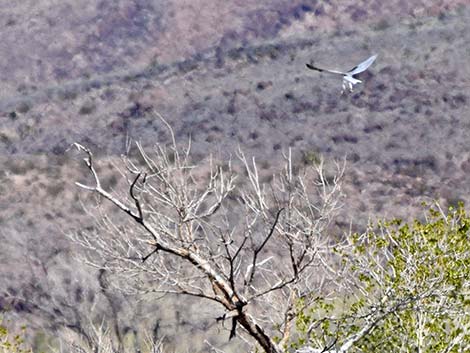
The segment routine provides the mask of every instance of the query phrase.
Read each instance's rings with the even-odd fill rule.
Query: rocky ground
[[[41,0],[2,5],[0,40],[0,238],[0,280],[8,286],[8,298],[36,298],[36,294],[54,286],[48,273],[55,273],[54,280],[70,276],[70,243],[63,234],[92,224],[79,203],[88,197],[72,185],[85,174],[78,155],[69,149],[75,140],[93,149],[101,161],[106,184],[112,187],[119,183],[108,167],[127,151],[129,139],[143,142],[144,146],[168,142],[169,134],[152,112],[159,111],[173,127],[178,141],[185,142],[191,135],[194,160],[204,163],[210,152],[224,160],[240,146],[246,153],[255,155],[266,178],[278,169],[282,153],[291,148],[299,165],[311,163],[320,158],[347,162],[344,190],[347,196],[337,226],[362,229],[370,219],[385,217],[418,217],[422,214],[421,201],[438,200],[445,206],[470,199],[470,122],[468,114],[470,103],[470,8],[465,1],[342,1],[340,6],[327,1],[150,1],[61,1]],[[360,77],[365,81],[351,94],[340,95],[341,79],[306,70],[305,63],[311,60],[326,67],[348,69],[375,52],[380,56],[370,69]],[[41,313],[31,306],[14,307],[21,317],[25,312]],[[76,287],[88,287],[86,269]],[[71,298],[64,289],[56,298]],[[44,296],[42,307],[52,306]],[[75,291],[74,283],[63,286]]]

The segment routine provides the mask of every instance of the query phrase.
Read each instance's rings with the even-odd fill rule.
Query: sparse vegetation
[[[88,115],[92,113],[96,108],[96,107],[95,103],[91,102],[85,102],[81,107],[79,111],[79,114],[84,115]]]
[[[327,233],[339,204],[342,192],[338,175],[324,172],[324,163],[315,152],[305,153],[303,161],[309,168],[294,166],[289,153],[283,173],[268,179],[259,178],[256,160],[249,161],[242,152],[237,153],[247,183],[235,183],[237,176],[231,162],[222,167],[208,166],[210,172],[204,180],[194,178],[200,167],[192,164],[189,150],[179,150],[174,142],[168,147],[157,145],[153,158],[138,145],[144,165],[124,159],[128,183],[128,199],[121,199],[105,190],[95,169],[95,162],[90,151],[81,145],[75,145],[87,155],[85,162],[92,176],[92,184],[79,186],[106,199],[130,219],[128,224],[119,226],[106,217],[97,220],[96,231],[78,233],[70,237],[88,252],[88,262],[114,273],[121,289],[137,291],[186,295],[218,303],[226,311],[218,320],[231,320],[230,339],[241,335],[252,350],[262,350],[267,353],[295,352],[374,352],[378,351],[463,352],[470,348],[470,317],[466,314],[470,309],[470,254],[467,247],[470,236],[470,220],[461,204],[445,213],[439,207],[430,209],[425,220],[406,224],[399,220],[380,222],[363,233],[353,233],[335,237]],[[243,227],[237,219],[243,215]]]
[[[26,340],[26,336],[27,326],[22,326],[18,333],[12,333],[9,328],[0,321],[0,353],[61,353],[65,352],[72,353],[133,353],[137,352],[146,353],[164,353],[163,342],[153,340],[149,335],[141,342],[134,342],[130,339],[124,344],[120,346],[116,345],[116,339],[105,325],[96,325],[91,322],[87,328],[86,338],[78,336],[71,330],[64,328],[60,329],[58,336],[48,336],[43,333],[38,332],[34,338],[33,346],[38,347],[34,351]]]
[[[31,108],[29,103],[27,102],[22,102],[18,105],[17,110],[20,113],[27,113],[30,109]]]
[[[384,18],[382,18],[376,23],[372,25],[372,28],[377,31],[383,31],[387,29],[391,26],[388,19]]]
[[[315,151],[311,150],[312,151],[306,151],[302,152],[302,160],[305,165],[318,165],[320,164],[322,159],[320,155]]]
[[[335,220],[330,233],[336,242],[350,228],[363,234],[369,217],[400,217],[411,226],[414,218],[421,217],[420,201],[437,198],[444,208],[450,205],[457,209],[460,200],[470,204],[470,159],[468,151],[468,44],[470,8],[466,0],[424,1],[419,7],[397,0],[391,0],[376,8],[377,2],[318,2],[295,0],[204,1],[204,6],[185,1],[159,2],[152,1],[90,2],[86,8],[75,0],[62,0],[50,8],[48,1],[12,2],[5,9],[5,30],[0,33],[3,50],[1,63],[0,132],[0,308],[9,308],[11,317],[27,323],[26,341],[38,353],[48,352],[49,337],[65,326],[76,329],[74,342],[86,342],[84,352],[94,349],[78,331],[91,328],[89,320],[79,314],[97,310],[92,323],[104,322],[116,351],[122,345],[134,353],[140,349],[133,342],[142,342],[142,333],[150,327],[151,337],[166,337],[172,351],[181,352],[241,352],[249,350],[245,341],[234,339],[227,343],[231,321],[214,319],[225,312],[197,304],[185,298],[153,300],[157,295],[148,292],[145,299],[116,294],[106,283],[118,284],[108,271],[101,282],[92,270],[70,260],[84,252],[70,245],[62,234],[78,230],[94,233],[91,214],[99,209],[81,207],[98,201],[102,211],[118,224],[123,221],[106,200],[76,191],[72,182],[85,176],[77,173],[77,156],[70,152],[70,143],[77,140],[97,153],[98,170],[104,189],[116,191],[123,200],[127,180],[101,162],[104,158],[115,166],[133,138],[149,149],[156,142],[166,145],[172,138],[150,112],[154,108],[170,118],[178,141],[192,134],[192,167],[202,168],[197,183],[211,179],[207,155],[229,156],[240,145],[248,156],[254,156],[259,170],[259,183],[267,189],[278,181],[279,161],[292,145],[294,176],[320,164],[320,158],[347,160],[347,172],[342,185],[347,197],[341,216]],[[330,76],[305,72],[305,63],[313,60],[326,66],[348,69],[349,63],[369,53],[379,53],[379,60],[353,95],[339,95],[338,83]],[[249,175],[231,165],[239,176],[235,189],[243,191]],[[279,335],[279,328],[262,319],[259,325],[275,337]],[[408,327],[408,316],[383,325]],[[293,332],[290,344],[313,339]],[[214,166],[229,174],[229,164],[219,160]],[[242,202],[239,194],[229,194],[227,204]],[[211,202],[202,202],[200,212],[210,211]],[[131,159],[142,170],[142,160],[134,154]],[[230,222],[237,217],[235,212],[226,212]],[[325,173],[326,182],[333,182],[332,174]],[[213,346],[203,343],[203,334]],[[440,336],[430,329],[431,338]],[[9,332],[17,332],[14,324]]]

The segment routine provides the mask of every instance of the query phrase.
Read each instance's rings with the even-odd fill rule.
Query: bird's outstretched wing
[[[350,70],[345,74],[347,74],[351,76],[358,74],[364,71],[376,60],[377,56],[378,55],[374,55],[369,58],[355,67]]]
[[[324,69],[314,66],[313,63],[308,64],[308,62],[306,65],[309,69],[321,72],[326,72],[336,74],[344,75],[346,73],[339,71],[327,69]]]

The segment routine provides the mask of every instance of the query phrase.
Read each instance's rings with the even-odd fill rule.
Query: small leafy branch
[[[344,277],[340,284],[298,316],[296,323],[301,338],[292,346],[297,348],[304,346],[299,352],[462,352],[470,351],[470,218],[462,205],[446,214],[438,207],[430,209],[424,222],[415,221],[410,225],[398,220],[383,222],[363,234],[351,234],[344,246],[335,249]]]
[[[26,347],[24,338],[26,330],[26,327],[23,326],[20,333],[16,334],[11,334],[7,327],[3,326],[0,319],[0,353],[32,353],[31,349]]]

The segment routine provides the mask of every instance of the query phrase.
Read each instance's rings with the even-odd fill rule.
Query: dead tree
[[[98,174],[92,152],[81,144],[74,144],[85,156],[84,160],[93,179],[87,183],[76,183],[80,187],[94,193],[101,199],[106,199],[127,217],[128,222],[117,224],[112,216],[95,211],[96,229],[75,234],[71,237],[88,250],[88,263],[120,275],[126,287],[144,292],[184,294],[218,303],[225,309],[219,320],[230,320],[232,326],[230,337],[237,335],[261,347],[267,353],[284,353],[296,314],[302,309],[297,306],[300,301],[307,307],[328,281],[328,271],[324,267],[331,252],[332,238],[326,231],[336,210],[340,207],[341,191],[339,182],[343,168],[336,166],[335,174],[327,177],[323,162],[312,166],[307,170],[295,170],[290,152],[285,157],[284,169],[267,184],[261,183],[255,159],[248,159],[242,151],[236,153],[237,167],[232,161],[220,166],[210,157],[206,165],[193,165],[190,156],[190,147],[179,149],[169,126],[173,142],[168,146],[157,145],[150,154],[138,143],[139,160],[124,157],[121,172],[128,182],[127,196],[104,189]]]

